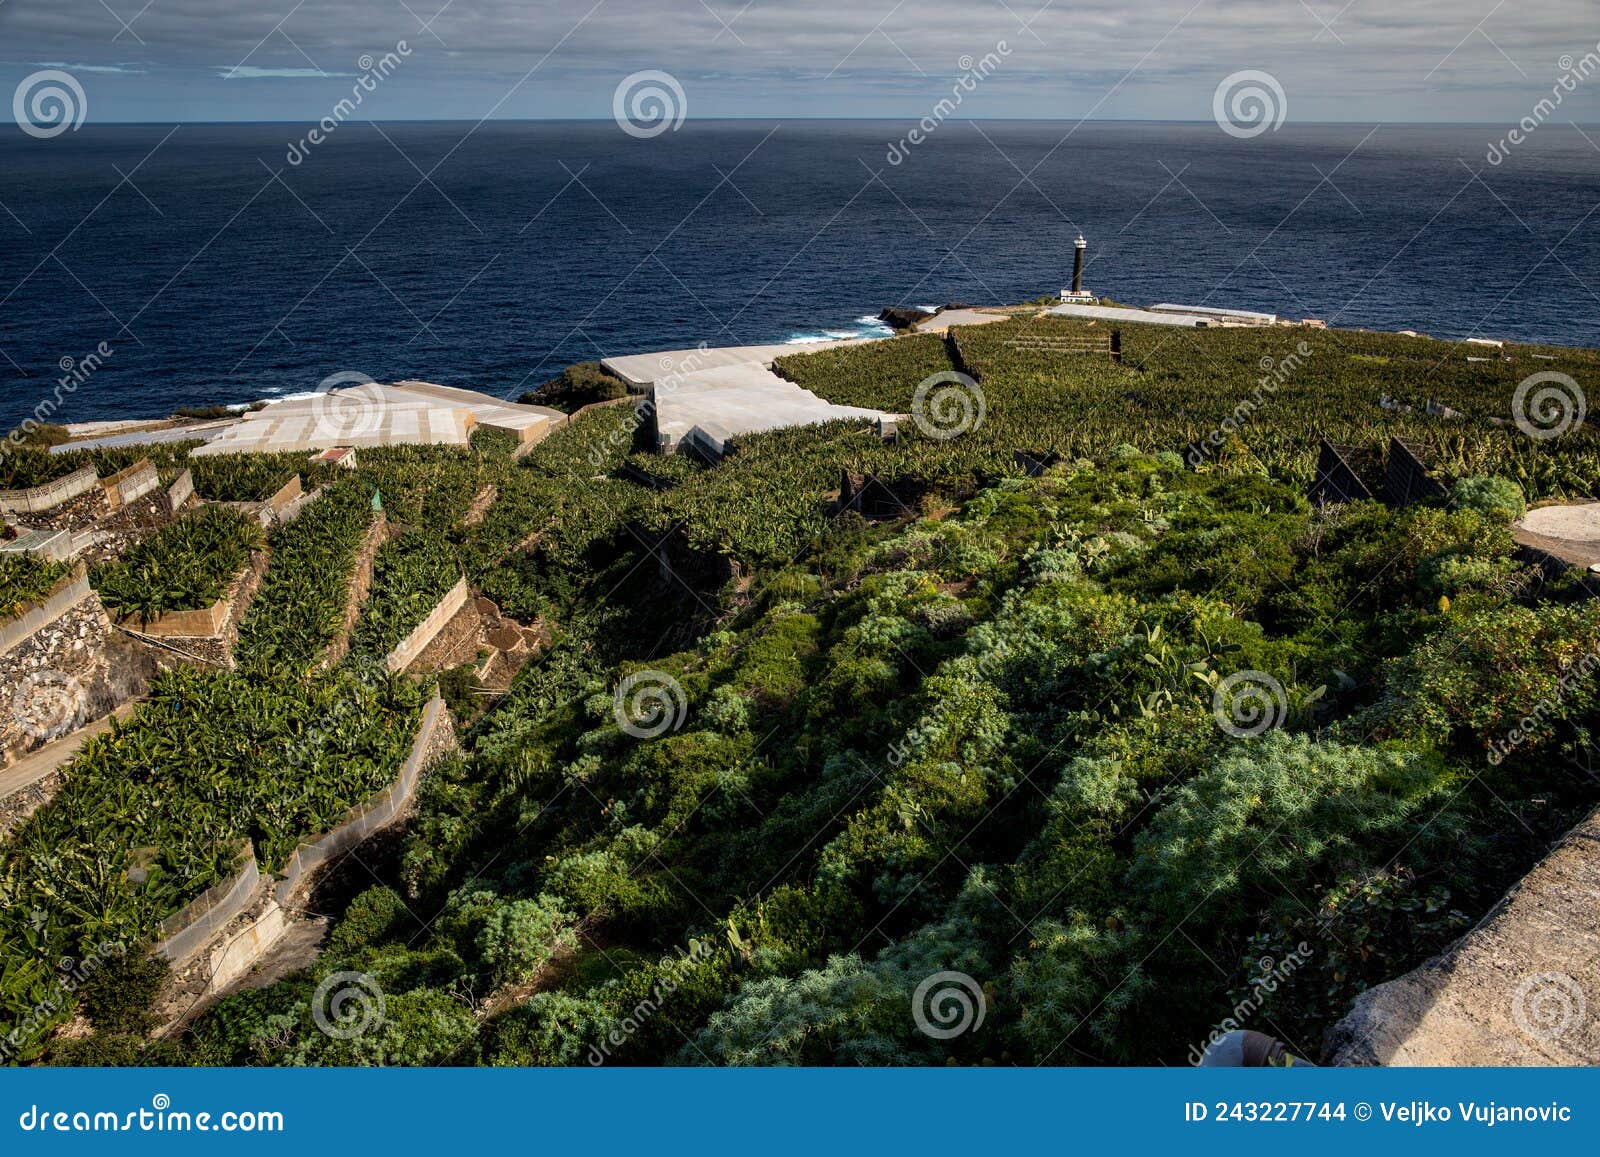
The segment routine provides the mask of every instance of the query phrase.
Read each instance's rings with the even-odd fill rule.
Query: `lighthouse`
[[[1074,243],[1074,263],[1071,289],[1061,291],[1061,301],[1071,303],[1092,303],[1095,299],[1093,294],[1083,289],[1082,279],[1087,241],[1080,232]]]

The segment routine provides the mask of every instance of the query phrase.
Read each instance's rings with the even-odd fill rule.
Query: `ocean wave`
[[[881,321],[876,315],[864,315],[855,319],[856,329],[833,328],[792,334],[782,342],[788,345],[803,345],[834,341],[893,336],[894,330]]]

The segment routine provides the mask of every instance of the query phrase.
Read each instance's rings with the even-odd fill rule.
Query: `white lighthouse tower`
[[[1087,240],[1080,234],[1074,242],[1075,251],[1073,275],[1071,288],[1061,290],[1060,298],[1064,303],[1091,304],[1096,300],[1095,296],[1084,289],[1082,283],[1085,253],[1087,246]]]

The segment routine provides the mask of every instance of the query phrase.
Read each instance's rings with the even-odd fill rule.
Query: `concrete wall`
[[[464,576],[417,627],[385,659],[385,666],[390,672],[399,673],[409,667],[443,628],[468,601],[469,589]]]
[[[152,619],[130,619],[127,624],[143,635],[154,635],[160,639],[196,639],[220,634],[234,612],[234,604],[244,592],[253,572],[262,568],[264,561],[255,558],[227,586],[227,593],[208,607],[201,607],[191,611],[169,611]]]
[[[135,501],[159,488],[159,473],[149,459],[144,459],[127,468],[99,481],[106,493],[109,505],[114,509]]]
[[[300,497],[303,491],[301,477],[297,474],[277,492],[265,501],[267,506],[275,515]]]
[[[154,948],[154,954],[176,963],[186,960],[199,951],[230,923],[250,906],[262,881],[252,845],[247,841],[241,850],[242,866],[236,874],[210,889],[177,913],[162,922],[160,928],[163,938]]]
[[[72,534],[65,531],[41,531],[28,532],[17,539],[0,544],[0,555],[13,553],[29,555],[55,562],[68,562],[75,554]]]
[[[99,481],[94,466],[85,466],[76,472],[28,490],[0,492],[0,511],[11,513],[38,513],[51,510],[94,489]]]
[[[23,643],[89,597],[91,589],[81,567],[76,577],[41,603],[19,616],[0,625],[0,654],[4,654]]]
[[[186,468],[178,477],[166,493],[170,512],[176,514],[183,508],[194,494],[192,472]]]

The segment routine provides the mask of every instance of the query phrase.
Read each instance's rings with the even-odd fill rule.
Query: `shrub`
[[[1491,519],[1506,522],[1515,521],[1526,514],[1526,500],[1521,489],[1516,483],[1501,477],[1469,477],[1458,480],[1452,487],[1449,494],[1451,503],[1458,508],[1475,511]]]
[[[329,949],[340,954],[346,954],[376,944],[388,936],[398,927],[415,922],[410,916],[402,899],[391,887],[375,886],[361,893],[352,901],[330,936]]]
[[[167,976],[168,966],[164,959],[148,956],[136,950],[129,950],[104,960],[77,990],[83,1009],[97,1033],[136,1035],[146,1033],[155,1021],[149,1010]]]
[[[556,897],[542,893],[537,899],[517,900],[496,908],[487,918],[478,938],[478,948],[500,984],[527,980],[549,960],[563,941],[571,916]]]
[[[732,735],[749,729],[750,717],[750,702],[732,687],[722,686],[715,689],[701,707],[701,717],[706,726],[723,733]]]

